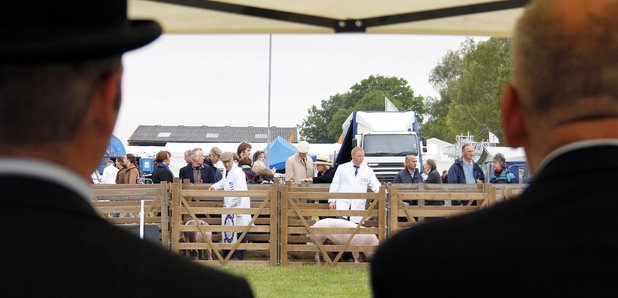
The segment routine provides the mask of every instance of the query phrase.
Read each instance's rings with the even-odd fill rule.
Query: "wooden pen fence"
[[[381,243],[399,230],[426,221],[453,216],[489,207],[504,200],[514,198],[524,190],[526,185],[393,184],[383,185],[378,193],[329,193],[329,184],[291,184],[249,185],[249,191],[220,191],[208,190],[209,185],[196,185],[175,183],[131,185],[92,185],[94,206],[100,215],[116,225],[137,232],[139,227],[141,201],[144,201],[144,223],[151,233],[153,228],[158,231],[155,241],[177,253],[187,254],[193,251],[212,249],[213,260],[198,259],[197,262],[218,265],[315,265],[314,254],[319,253],[327,265],[350,265],[355,263],[341,261],[344,252],[373,252],[377,247],[372,245],[351,245],[352,236],[362,234],[375,234]],[[360,216],[360,224],[352,228],[312,228],[313,223],[322,218]],[[337,199],[366,200],[365,210],[329,210],[328,198]],[[344,244],[313,244],[316,234],[350,234]],[[250,214],[252,223],[247,226],[230,226],[222,223],[222,216],[230,214]],[[224,208],[223,201],[226,196],[251,197],[251,208]],[[181,241],[183,233],[212,232],[212,238],[204,243],[186,243]],[[238,240],[234,243],[222,243],[222,234],[235,232]],[[189,219],[206,221],[207,226],[184,225]],[[245,250],[245,260],[231,259],[236,250]],[[448,202],[452,203],[434,205],[429,202]]]
[[[276,265],[277,260],[278,230],[277,186],[269,185],[249,185],[248,191],[236,191],[208,190],[209,185],[193,185],[174,183],[172,189],[171,219],[172,241],[172,250],[178,253],[194,250],[203,250],[212,249],[213,260],[197,260],[198,262],[225,265]],[[181,233],[187,232],[200,233],[212,232],[212,239],[207,239],[206,243],[181,243]],[[246,226],[232,225],[223,225],[222,218],[229,214],[249,214],[251,218],[250,224]],[[251,203],[251,208],[223,208],[224,197],[238,197],[250,197]],[[221,243],[224,233],[236,233],[237,241],[233,243]],[[231,260],[236,250],[245,250],[245,260]],[[205,221],[208,225],[197,225],[189,226],[185,225],[188,219]]]
[[[281,185],[281,262],[282,266],[316,264],[313,255],[318,251],[328,265],[335,265],[339,263],[344,251],[370,252],[375,250],[376,246],[354,246],[349,243],[356,234],[376,234],[381,242],[386,239],[386,192],[383,186],[377,194],[370,191],[363,193],[329,193],[329,185],[304,185]],[[311,227],[318,219],[328,217],[347,217],[350,216],[358,216],[362,218],[355,228],[315,228]],[[329,210],[328,203],[328,198],[337,199],[366,200],[366,210]],[[345,243],[341,244],[331,244],[313,243],[314,235],[323,233],[350,234]],[[333,257],[328,252],[335,253]]]
[[[100,215],[115,225],[135,233],[139,235],[140,213],[142,199],[144,202],[144,215],[145,239],[147,239],[159,242],[165,247],[170,247],[169,213],[170,207],[170,184],[166,183],[159,184],[142,184],[138,185],[120,184],[102,184],[92,185],[93,201],[93,205]]]

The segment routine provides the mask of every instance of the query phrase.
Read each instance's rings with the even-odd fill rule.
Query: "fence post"
[[[391,237],[397,231],[398,227],[398,222],[399,196],[398,198],[399,193],[398,186],[391,184],[390,189],[390,197],[389,195],[390,200],[389,202],[390,208],[389,210],[390,214],[389,219],[390,217],[390,223],[389,227],[388,236]]]
[[[278,205],[278,198],[279,190],[278,192],[279,183],[271,184],[269,195],[270,205],[270,248],[269,247],[270,253],[270,265],[273,266],[277,265],[277,262],[279,258],[278,252],[279,248],[278,237],[279,230],[278,221],[279,212]]]
[[[176,178],[172,184],[172,202],[170,210],[172,215],[171,226],[171,243],[172,251],[178,254],[180,253],[179,249],[179,245],[180,233],[178,229],[178,224],[180,221],[180,188],[181,184]]]
[[[161,237],[163,246],[168,249],[171,249],[170,234],[170,223],[169,216],[170,208],[171,190],[170,188],[171,184],[166,182],[161,182],[159,197],[160,197],[160,204],[161,208],[160,212],[161,220]]]
[[[387,233],[387,217],[386,200],[387,202],[386,187],[381,185],[378,200],[378,226],[379,230],[378,231],[378,235],[379,243],[383,243],[386,239]]]
[[[281,197],[280,212],[281,216],[280,235],[281,233],[280,249],[281,253],[280,254],[280,264],[283,266],[288,266],[288,254],[287,250],[288,240],[288,211],[287,213],[288,205],[288,198],[289,184],[282,184],[280,189],[281,189],[280,195]]]

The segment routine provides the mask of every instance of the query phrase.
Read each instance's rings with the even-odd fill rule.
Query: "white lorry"
[[[405,156],[410,154],[420,157],[417,166],[420,170],[422,166],[421,152],[426,151],[418,135],[418,124],[413,111],[353,111],[342,125],[343,137],[341,148],[337,154],[336,165],[351,161],[351,149],[356,146],[362,147],[365,152],[365,161],[374,171],[380,181],[389,182],[393,181],[396,174],[404,168]]]

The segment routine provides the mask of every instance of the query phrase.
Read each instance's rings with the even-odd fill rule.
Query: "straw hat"
[[[326,165],[330,166],[332,165],[332,161],[331,163],[329,156],[325,155],[319,155],[316,157],[316,161],[313,163],[316,165]]]

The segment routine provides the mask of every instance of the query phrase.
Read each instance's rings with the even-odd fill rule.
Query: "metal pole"
[[[270,156],[271,134],[271,85],[272,63],[272,34],[269,34],[269,52],[268,50],[269,55],[268,59],[269,63],[268,72],[268,113],[267,128],[268,126],[267,138],[266,159],[266,166],[270,169]]]

